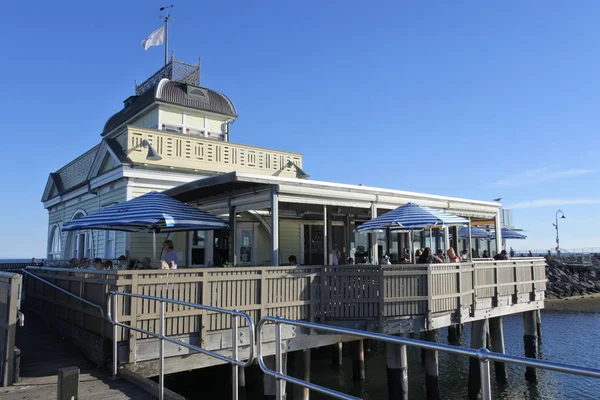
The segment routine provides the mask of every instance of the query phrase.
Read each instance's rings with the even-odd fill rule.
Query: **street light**
[[[559,220],[558,215],[561,214],[561,219],[565,219],[566,218],[563,212],[559,209],[556,213],[556,222],[552,225],[555,227],[556,231],[556,248],[557,254],[560,259],[560,253],[559,234]]]

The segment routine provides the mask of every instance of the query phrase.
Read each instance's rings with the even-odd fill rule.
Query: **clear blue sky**
[[[476,1],[398,2],[330,1],[260,2],[223,0],[216,2],[176,1],[169,42],[177,57],[191,62],[202,56],[202,84],[225,93],[234,101],[240,116],[232,128],[232,141],[304,153],[304,167],[312,178],[487,200],[502,196],[505,207],[514,206],[515,223],[528,232],[529,240],[508,243],[516,248],[551,248],[554,244],[553,219],[560,206],[568,218],[561,222],[561,243],[565,248],[600,246],[599,128],[600,124],[600,3],[593,1],[565,2],[529,1],[482,2]],[[40,201],[48,175],[99,142],[104,121],[122,107],[122,101],[133,93],[134,80],[142,81],[162,65],[162,48],[142,49],[140,41],[160,25],[158,7],[164,3],[154,1],[59,2],[10,2],[3,5],[3,56],[0,72],[4,79],[0,105],[3,129],[0,168],[4,188],[0,203],[2,221],[0,257],[44,256],[46,250],[47,214]]]

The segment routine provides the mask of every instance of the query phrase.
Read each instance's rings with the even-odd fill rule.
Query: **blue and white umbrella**
[[[471,227],[471,238],[478,239],[491,239],[492,237],[491,233],[481,228],[473,227]],[[458,236],[461,238],[469,238],[469,228],[467,227],[461,227],[458,231]]]
[[[123,203],[117,204],[79,219],[65,223],[62,230],[67,231],[82,230],[86,229],[124,231],[128,232],[151,231],[154,235],[154,256],[156,261],[155,234],[159,232],[170,232],[196,230],[215,230],[228,228],[228,222],[197,208],[181,202],[167,195],[154,191]]]
[[[469,225],[469,220],[449,213],[412,203],[408,203],[362,224],[355,230],[359,232],[379,231],[388,229],[405,229],[414,230],[435,227],[460,226]]]
[[[502,239],[525,239],[528,237],[527,236],[512,230],[508,228],[503,227],[501,230]],[[495,240],[496,236],[495,232],[492,232],[492,236],[491,238]]]

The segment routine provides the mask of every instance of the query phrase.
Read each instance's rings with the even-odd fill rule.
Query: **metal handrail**
[[[396,344],[412,346],[427,350],[442,351],[478,359],[480,364],[480,373],[482,396],[482,400],[491,400],[490,366],[488,361],[496,361],[514,364],[597,378],[600,378],[600,369],[572,365],[509,355],[491,352],[484,347],[478,350],[405,338],[347,328],[338,327],[303,321],[291,320],[278,317],[265,316],[261,318],[256,328],[257,338],[257,361],[262,371],[266,374],[276,378],[276,400],[283,400],[283,380],[338,399],[349,400],[361,400],[358,398],[283,374],[283,361],[281,351],[282,346],[281,337],[281,324],[288,325],[376,340]],[[268,322],[275,323],[276,353],[276,371],[270,370],[265,364],[263,358],[261,335],[262,327]]]
[[[89,301],[66,290],[40,277],[26,270],[28,267],[21,269],[21,271],[29,276],[33,277],[50,286],[86,304],[99,310],[99,311],[103,319],[105,317],[105,313],[103,308],[99,305]]]
[[[173,343],[232,364],[232,399],[237,400],[239,387],[238,383],[239,377],[239,367],[249,367],[255,359],[255,328],[253,320],[248,314],[235,310],[230,310],[165,298],[124,292],[110,291],[107,298],[107,319],[113,326],[113,378],[118,374],[117,331],[118,326],[155,337],[160,340],[159,347],[159,399],[163,400],[164,396],[164,340]],[[169,337],[165,335],[165,315],[164,303],[171,303],[218,313],[223,313],[231,316],[232,336],[232,358]],[[151,332],[146,330],[117,322],[118,308],[118,302],[113,300],[114,296],[131,297],[159,301],[159,327],[160,333]],[[246,362],[238,360],[239,335],[238,330],[238,317],[242,317],[248,322],[250,345],[248,358]]]

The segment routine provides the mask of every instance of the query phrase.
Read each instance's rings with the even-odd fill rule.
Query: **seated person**
[[[297,259],[295,255],[291,255],[288,257],[288,261],[290,265],[298,265]]]
[[[114,264],[112,260],[105,260],[104,263],[104,269],[107,270],[114,270]]]
[[[506,250],[502,250],[498,255],[497,253],[494,257],[494,260],[508,260],[508,258]]]
[[[128,263],[127,264],[127,259],[124,255],[120,255],[118,259],[118,268],[123,268],[127,267]]]
[[[104,265],[103,261],[99,258],[94,258],[93,263],[93,265],[89,267],[89,269],[96,270],[100,270],[104,269]]]
[[[152,263],[150,258],[146,257],[144,257],[142,261],[142,268],[140,269],[147,270],[152,269]]]

